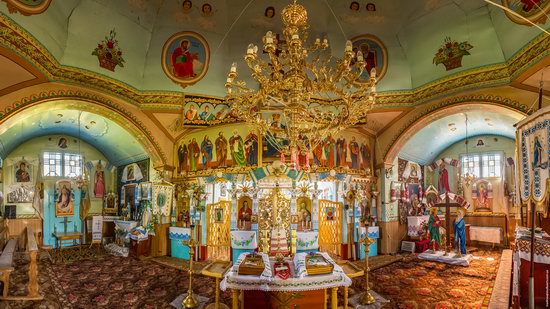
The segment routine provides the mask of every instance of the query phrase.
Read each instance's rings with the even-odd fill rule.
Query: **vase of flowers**
[[[444,65],[447,71],[463,66],[461,63],[463,56],[470,54],[469,50],[474,47],[466,41],[460,43],[455,40],[453,40],[449,37],[445,37],[444,44],[440,47],[433,60],[433,63],[437,65],[441,63]]]
[[[122,52],[118,45],[118,41],[115,39],[116,33],[114,29],[110,31],[110,35],[99,43],[92,53],[94,55],[98,57],[99,63],[101,67],[109,70],[114,72],[116,66],[124,67],[123,63],[126,61],[122,57]]]

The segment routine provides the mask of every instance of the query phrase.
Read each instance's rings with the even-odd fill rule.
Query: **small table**
[[[338,261],[337,264],[342,267],[343,270],[346,275],[351,279],[365,275],[364,274],[364,270],[349,261],[345,260],[347,261]],[[352,307],[348,307],[348,286],[344,286],[344,305],[341,307],[337,307],[340,309],[347,309]]]
[[[52,233],[52,235],[55,239],[56,241],[56,245],[61,262],[63,262],[62,247],[62,242],[68,240],[73,240],[73,245],[76,245],[77,238],[80,242],[80,247],[79,249],[81,253],[83,241],[83,233],[79,232],[55,232],[57,233]]]
[[[202,271],[202,275],[215,278],[215,303],[210,303],[212,304],[207,305],[205,309],[230,309],[226,304],[220,303],[220,281],[228,270],[229,270],[232,265],[232,261],[215,261],[205,267]]]

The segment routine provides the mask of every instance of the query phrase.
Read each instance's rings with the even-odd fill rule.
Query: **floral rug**
[[[53,264],[47,254],[42,254],[39,266],[39,275],[40,291],[46,297],[41,301],[0,302],[0,309],[17,308],[171,308],[170,303],[179,295],[186,292],[188,287],[188,276],[186,272],[148,260],[100,255],[74,262]],[[383,265],[392,260],[392,264],[371,271],[370,279],[373,289],[391,302],[383,308],[480,308],[484,300],[488,300],[498,268],[501,253],[497,251],[480,251],[474,255],[479,258],[474,260],[469,267],[452,266],[419,260],[413,255],[397,259],[379,259]],[[26,295],[28,260],[25,254],[19,254],[16,259],[16,271],[11,275],[10,295]],[[195,293],[213,299],[215,279],[199,276],[195,276],[193,285]],[[364,278],[356,278],[349,290],[350,296],[363,291]],[[221,295],[222,302],[230,306],[230,292],[226,292]],[[339,289],[339,303],[343,300],[342,289]],[[197,270],[206,263],[196,263]]]
[[[383,308],[482,308],[483,304],[488,302],[498,269],[500,260],[501,252],[496,250],[492,251],[480,250],[474,254],[474,259],[469,267],[455,266],[421,260],[414,255],[409,255],[400,261],[370,272],[369,280],[373,289],[391,302]],[[353,279],[353,284],[349,290],[350,296],[363,291],[364,278]]]

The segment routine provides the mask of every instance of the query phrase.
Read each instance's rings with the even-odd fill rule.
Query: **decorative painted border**
[[[388,156],[393,147],[398,147],[402,142],[400,140],[408,128],[415,123],[426,116],[434,112],[444,108],[472,103],[484,103],[507,107],[523,114],[529,114],[532,112],[528,107],[528,106],[517,101],[493,95],[469,95],[465,96],[461,96],[452,98],[433,105],[402,124],[397,133],[392,137],[391,141],[384,149],[383,154],[384,162],[394,162]]]
[[[49,101],[63,99],[67,100],[72,99],[84,101],[104,107],[123,117],[123,119],[128,120],[136,127],[139,134],[138,141],[146,140],[146,143],[141,143],[147,152],[153,155],[157,161],[161,161],[164,166],[168,161],[166,155],[162,150],[159,144],[153,136],[152,132],[133,114],[121,106],[104,97],[92,93],[69,90],[55,90],[45,91],[25,97],[15,102],[0,112],[0,124],[4,123],[9,118],[13,115],[35,105]],[[112,114],[107,116],[113,117]]]
[[[74,83],[106,91],[142,108],[153,109],[163,108],[176,109],[181,108],[182,102],[182,94],[177,92],[163,91],[141,91],[125,83],[88,70],[62,65],[47,50],[38,40],[4,14],[0,14],[0,44],[13,50],[35,66],[47,76],[49,80]],[[395,107],[412,107],[443,96],[474,88],[502,85],[510,84],[511,80],[522,73],[534,64],[550,54],[550,38],[543,33],[538,36],[511,57],[508,61],[498,64],[488,65],[454,74],[410,90],[380,92],[378,96],[376,109]],[[196,101],[201,100],[213,104],[224,102],[224,98],[198,95],[186,95]]]

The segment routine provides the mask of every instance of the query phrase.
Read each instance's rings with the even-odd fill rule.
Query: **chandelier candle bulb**
[[[352,42],[349,40],[346,41],[345,52],[352,52]]]
[[[360,51],[358,51],[357,54],[357,61],[359,62],[363,62],[364,58],[363,57],[363,53]]]
[[[231,66],[230,72],[232,73],[236,73],[237,69],[237,63],[235,62],[233,62]]]
[[[249,44],[247,50],[247,54],[250,55],[254,53],[254,46],[253,44]]]

